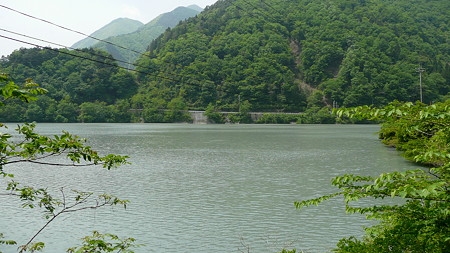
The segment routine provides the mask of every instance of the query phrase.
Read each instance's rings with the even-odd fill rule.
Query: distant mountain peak
[[[102,39],[114,44],[123,46],[132,50],[114,47],[107,43],[95,41],[96,42],[88,47],[97,48],[108,51],[115,59],[132,63],[140,56],[132,51],[145,52],[150,43],[166,30],[167,28],[176,26],[179,22],[195,16],[203,10],[194,4],[189,7],[178,7],[171,11],[160,15],[151,21],[144,25],[141,25],[133,31],[117,35],[110,36]],[[112,24],[117,20],[119,21],[123,19],[117,19],[109,23]]]
[[[199,7],[200,6],[193,4],[195,5],[191,5],[187,6],[187,8],[195,10],[199,12],[202,12],[203,10],[203,8]]]
[[[160,15],[152,21],[150,23],[154,22],[156,21],[158,25],[160,25],[166,27],[171,27],[171,28],[175,26],[181,21],[194,16],[201,12],[191,8],[181,6],[176,8],[170,12],[164,13]]]
[[[137,30],[144,25],[142,22],[135,20],[127,18],[117,18],[93,33],[90,36],[103,40],[110,37],[126,34],[133,32]],[[80,49],[81,48],[87,48],[92,46],[98,42],[97,40],[88,37],[75,43],[72,47]]]

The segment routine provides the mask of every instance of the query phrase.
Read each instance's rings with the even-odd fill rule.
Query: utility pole
[[[338,109],[339,108],[338,103],[337,101],[333,100],[333,109]]]
[[[238,95],[238,110],[240,114],[241,111],[241,95]]]
[[[419,79],[420,95],[420,102],[423,103],[423,99],[422,86],[422,73],[426,70],[420,66],[422,65],[420,65],[419,68],[415,69],[417,70],[415,71],[419,73]]]

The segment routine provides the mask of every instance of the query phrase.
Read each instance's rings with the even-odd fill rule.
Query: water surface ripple
[[[328,252],[341,237],[362,234],[361,226],[370,224],[363,217],[356,215],[346,215],[341,199],[331,200],[318,207],[312,207],[299,211],[294,208],[294,201],[307,199],[336,191],[330,185],[330,179],[335,176],[350,173],[365,175],[376,175],[386,171],[407,169],[415,166],[402,159],[397,152],[382,145],[375,134],[379,126],[370,125],[195,125],[173,124],[38,124],[39,133],[49,135],[58,134],[64,129],[89,139],[89,145],[102,152],[129,155],[132,164],[109,171],[99,168],[54,168],[30,166],[11,167],[7,168],[16,174],[16,180],[38,186],[44,186],[57,193],[59,188],[84,190],[99,193],[110,193],[132,202],[127,209],[108,208],[69,214],[54,222],[38,239],[47,242],[47,249],[43,252],[64,252],[69,247],[77,244],[79,239],[94,230],[133,237],[145,245],[135,252],[209,252],[252,252],[276,252],[284,248],[295,248],[309,252]],[[23,241],[30,237],[45,221],[37,210],[21,210],[18,203],[2,196],[0,231],[8,237]],[[11,248],[0,247],[0,251],[8,252]]]

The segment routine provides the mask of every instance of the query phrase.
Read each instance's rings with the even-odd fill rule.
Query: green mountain
[[[180,119],[175,113],[187,109],[208,109],[210,116],[216,110],[307,112],[302,115],[317,115],[318,121],[312,120],[304,122],[325,122],[330,116],[328,108],[339,106],[373,105],[379,106],[395,100],[416,101],[422,97],[425,104],[450,99],[450,41],[449,16],[450,2],[442,0],[288,0],[223,0],[207,8],[203,12],[168,29],[150,44],[149,51],[138,59],[136,73],[117,68],[111,59],[106,65],[99,62],[106,60],[98,54],[110,55],[96,49],[85,49],[81,52],[43,49],[22,49],[0,60],[0,72],[9,74],[17,84],[30,77],[50,91],[44,98],[22,106],[12,101],[0,114],[1,121],[20,121],[24,119],[42,121],[92,121],[104,109],[101,122],[130,121],[129,109],[142,109],[142,115],[135,116],[139,121],[141,116],[150,122],[176,121]],[[150,23],[170,25],[169,16],[162,15]],[[71,115],[64,114],[68,102],[73,110]],[[168,113],[161,119],[155,119],[159,112]],[[79,58],[73,58],[73,53],[80,54]],[[144,32],[146,25],[138,29]],[[419,86],[419,72],[422,82]]]
[[[110,37],[130,33],[136,31],[140,27],[144,25],[143,23],[139,21],[126,18],[118,18],[91,34],[91,36],[103,40]],[[98,42],[97,40],[88,37],[79,41],[72,45],[73,48],[81,49],[82,48],[87,48],[92,46]]]
[[[132,121],[134,116],[130,111],[130,98],[137,93],[138,84],[132,72],[119,68],[110,53],[94,48],[84,48],[77,50],[38,48],[22,48],[5,57],[0,59],[0,73],[8,73],[11,79],[19,84],[29,78],[36,82],[49,91],[46,95],[40,95],[38,100],[30,103],[24,103],[14,100],[7,101],[0,109],[0,122],[36,121],[41,122],[128,122]],[[188,8],[182,7],[176,9],[170,13],[161,15],[145,26],[141,24],[139,31],[127,38],[133,41],[142,42],[141,48],[144,52],[151,41],[146,41],[156,26],[159,30],[158,34],[151,35],[155,38],[170,26],[175,26],[181,20],[194,15],[199,12]],[[92,35],[99,38],[119,27],[120,23],[125,24],[130,20],[118,19]],[[166,121],[173,121],[175,114],[166,116]],[[139,35],[143,38],[132,37]]]
[[[203,10],[204,9],[196,5],[191,5],[186,7],[194,10],[195,10],[199,12],[202,12]]]
[[[140,57],[138,70],[149,74],[139,74],[140,92],[132,99],[134,108],[162,108],[175,98],[185,103],[191,108],[204,109],[210,104],[221,110],[236,110],[244,103],[253,111],[302,111],[308,108],[319,108],[325,106],[352,106],[369,104],[382,105],[394,100],[407,101],[420,100],[419,74],[416,69],[423,68],[422,81],[423,102],[428,103],[449,98],[450,84],[450,50],[449,17],[450,2],[446,0],[352,0],[223,0],[209,7],[196,17],[192,18],[165,32],[149,46],[149,57]]]
[[[123,61],[133,63],[140,55],[140,53],[144,53],[151,42],[155,39],[167,29],[176,26],[181,21],[194,16],[198,14],[201,11],[197,10],[201,7],[195,6],[198,8],[192,7],[179,7],[170,12],[159,15],[158,17],[146,24],[140,27],[136,31],[120,35],[107,38],[106,41],[119,45],[128,49],[125,49],[103,42],[96,42],[92,47],[108,51],[114,58]],[[119,63],[119,65],[125,66],[127,64]],[[133,68],[133,65],[126,66]],[[127,50],[130,49],[134,51]]]
[[[128,71],[118,68],[114,60],[110,59],[111,55],[97,49],[87,48],[76,50],[40,48],[21,48],[0,61],[0,73],[7,73],[13,81],[20,85],[27,79],[31,79],[42,87],[48,90],[47,94],[39,96],[38,100],[26,103],[16,100],[1,101],[6,105],[0,107],[0,122],[36,122],[129,122],[131,118],[127,104],[130,97],[136,94],[138,86],[132,73]]]

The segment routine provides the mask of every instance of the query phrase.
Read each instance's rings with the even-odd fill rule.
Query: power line
[[[0,7],[4,8],[17,13],[24,16],[52,25],[65,30],[79,34],[98,41],[126,50],[137,54],[140,56],[150,57],[150,56],[142,52],[137,51],[114,43],[106,40],[100,39],[82,32],[60,25],[57,24],[53,22],[40,18],[34,16],[17,10],[7,6],[3,5],[0,4]],[[183,68],[184,66],[175,63],[164,61],[164,62],[178,66]]]
[[[151,75],[163,79],[169,80],[175,82],[180,82],[196,86],[202,86],[202,84],[183,81],[154,74],[125,67],[119,66],[77,55],[51,48],[42,46],[32,43],[12,38],[6,36],[0,35],[1,37],[19,42],[41,48],[45,48],[53,51],[57,51],[61,53],[88,60],[124,69],[130,71],[132,71],[146,75]],[[150,56],[144,53],[139,52],[135,50],[127,48],[105,40],[97,38],[79,31],[74,30],[44,19],[33,16],[6,6],[0,4],[0,8],[1,7],[20,14],[30,18],[44,22],[65,30],[79,34],[98,41],[103,42],[116,47],[136,53],[141,56],[150,57]],[[269,13],[244,0],[241,0],[251,6],[258,11],[267,18],[273,19],[276,23],[280,23],[272,15],[266,14]],[[234,0],[229,2],[239,9],[248,13],[248,14],[253,16],[254,14],[242,8],[234,3]],[[186,68],[186,66],[162,60],[162,61],[182,68]],[[166,74],[174,75],[190,79],[192,78],[187,76],[171,73]],[[115,59],[113,60],[135,66],[140,66],[130,63]],[[38,40],[56,45],[58,44],[38,39]],[[163,71],[155,70],[161,73],[165,73]],[[65,48],[69,48],[70,47],[62,46]],[[27,37],[32,38],[32,37],[25,35]],[[106,58],[105,56],[97,55]],[[266,5],[271,6],[266,3]],[[207,80],[211,82],[213,81]],[[145,68],[149,69],[148,67]]]
[[[132,63],[125,61],[120,60],[115,58],[99,54],[93,52],[89,52],[90,55],[101,57],[106,59],[115,61],[123,63],[128,65],[132,65],[136,67],[139,67],[147,69],[152,71],[156,71],[161,73],[165,73],[170,75],[182,77],[188,77],[186,76],[174,73],[171,73],[163,71],[140,65],[136,64],[137,63]],[[86,53],[87,52],[80,49],[70,47],[60,44],[45,40],[34,37],[27,35],[0,28],[0,31],[2,31],[17,35],[42,42],[51,44],[68,49],[73,50],[80,52]]]
[[[79,34],[95,40],[103,42],[120,48],[131,51],[140,55],[143,55],[143,53],[132,49],[127,48],[105,40],[97,38],[92,36],[63,26],[41,18],[36,17],[31,15],[0,4],[0,7],[4,8],[9,10],[20,14],[33,19],[41,21],[60,28],[65,30]]]
[[[271,19],[277,23],[279,23],[276,19],[276,18],[270,15],[268,15],[266,11],[261,9],[250,3],[248,1],[242,0],[244,2],[248,5],[250,5],[254,9],[259,11],[260,13],[261,14],[267,18]],[[233,0],[235,1],[230,1],[230,3],[240,10],[244,11],[248,14],[252,16],[255,16],[255,14],[250,12],[247,10],[242,8],[234,2],[237,2],[237,0]]]
[[[271,5],[266,2],[267,1],[261,0],[259,1],[263,3],[264,3],[264,4],[275,11],[279,13],[279,10],[278,10]]]
[[[111,42],[94,37],[86,34],[82,32],[77,31],[44,19],[40,18],[34,16],[14,9],[0,4],[0,7],[7,9],[33,19],[41,21],[47,23],[65,30],[79,34],[95,40],[103,42],[108,44],[114,46],[127,50],[134,52],[142,56],[149,57],[149,55],[121,46]],[[119,67],[127,70],[136,72],[137,73],[153,75],[160,78],[170,80],[177,82],[182,82],[179,80],[175,80],[171,78],[167,78],[160,76],[148,73],[141,71],[134,71],[133,69],[120,66]],[[18,40],[17,41],[42,48],[46,48],[35,44]],[[185,69],[185,66],[171,62],[163,61],[164,62],[178,66]],[[183,83],[201,87],[201,84],[187,82],[183,82]],[[191,80],[191,77],[183,76],[184,75],[173,74],[178,76],[185,77]],[[5,36],[0,36],[2,37],[14,40],[16,40]],[[126,62],[124,63],[135,65],[130,63]],[[76,55],[72,54],[72,56],[77,57]],[[242,10],[240,7],[236,6],[237,7]],[[56,43],[49,43],[53,44],[57,44]],[[157,72],[162,72],[161,70]],[[64,46],[62,47],[69,48]],[[259,8],[254,7],[257,9]],[[252,15],[251,13],[248,14]]]
[[[420,97],[420,102],[423,102],[423,98],[422,85],[422,74],[425,70],[420,64],[419,68],[415,69],[417,70],[415,71],[419,73],[419,81]]]
[[[25,16],[57,27],[65,30],[79,34],[98,41],[117,47],[137,54],[140,56],[150,57],[149,55],[114,43],[106,40],[100,39],[82,32],[60,25],[42,18],[39,18],[29,14],[20,11],[4,5],[0,5],[0,7],[4,8],[17,13]],[[259,8],[245,0],[241,0],[243,1],[257,10],[263,15],[267,18],[272,18],[276,23],[280,23],[272,16],[267,14],[267,12]],[[185,68],[185,66],[171,62],[166,61],[162,60],[164,62],[183,68]],[[241,8],[232,1],[229,1],[238,8],[248,13],[248,14],[253,15],[253,13],[251,13],[246,10]],[[259,0],[267,5],[270,6],[270,5],[262,0]],[[126,62],[128,64],[134,65],[133,64]],[[123,61],[117,60],[121,62]],[[271,7],[275,10],[272,6]],[[69,47],[64,47],[67,48]]]
[[[150,75],[158,78],[163,79],[177,83],[177,82],[191,85],[193,86],[202,87],[202,84],[183,81],[159,75],[152,73],[142,71],[125,67],[115,64],[90,58],[85,56],[74,54],[69,52],[54,48],[43,46],[33,43],[13,38],[6,36],[0,34],[0,38],[3,38],[18,42],[36,47],[56,52],[74,57],[79,58],[93,62],[99,63],[105,65],[130,71],[146,75]],[[250,98],[255,97],[254,95],[250,94],[248,97]],[[79,50],[84,53],[89,53],[82,50]],[[211,82],[213,81],[207,80]]]
[[[180,80],[175,80],[175,79],[159,75],[152,73],[141,71],[134,69],[129,68],[106,62],[79,55],[64,51],[57,49],[46,47],[33,43],[13,38],[6,36],[0,34],[0,37],[7,39],[36,47],[53,51],[64,54],[94,62],[99,63],[113,67],[119,68],[138,73],[146,75],[150,75],[163,79],[175,82],[183,82]],[[200,85],[196,83],[192,83],[184,82],[185,84],[198,85]]]
[[[260,13],[266,17],[270,18],[274,18],[272,17],[267,15],[267,14],[264,10],[264,12],[260,9],[251,3],[245,0],[241,0],[244,2],[248,5],[249,5],[255,9],[255,10],[259,10]]]

